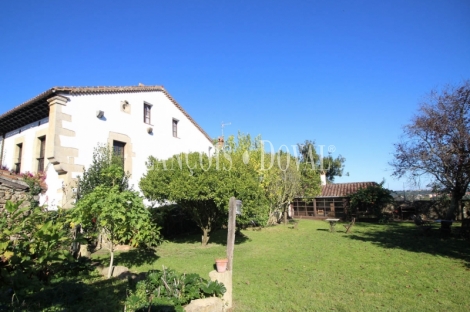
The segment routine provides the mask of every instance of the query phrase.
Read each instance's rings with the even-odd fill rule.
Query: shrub
[[[39,289],[50,281],[53,276],[79,271],[84,267],[71,256],[70,249],[72,241],[66,216],[64,211],[49,213],[40,207],[21,207],[21,203],[7,202],[3,211],[0,211],[0,300],[4,302],[14,296],[22,300]]]
[[[383,187],[384,181],[379,184],[369,186],[365,188],[361,188],[350,196],[350,201],[351,213],[358,213],[360,212],[368,214],[374,214],[378,217],[382,215],[384,207],[393,201],[393,198],[391,194],[391,191]]]
[[[111,277],[115,247],[118,244],[129,244],[135,247],[155,248],[161,243],[160,234],[160,228],[151,222],[151,216],[149,211],[145,206],[142,199],[137,192],[126,190],[121,191],[119,187],[119,181],[121,180],[123,171],[120,166],[112,164],[101,173],[111,179],[114,178],[116,183],[111,182],[114,186],[99,185],[91,192],[82,197],[71,211],[71,216],[75,223],[80,224],[86,228],[96,227],[97,231],[106,235],[107,241],[106,247],[110,253],[110,263],[108,273],[108,278]]]
[[[192,220],[190,215],[183,209],[177,205],[168,205],[149,209],[152,216],[152,220],[156,225],[161,226],[160,232],[165,238],[169,238],[177,236],[182,234],[193,233],[197,232],[199,229],[196,223]]]
[[[103,144],[99,144],[94,148],[92,162],[88,169],[84,169],[83,176],[78,176],[77,189],[77,201],[94,190],[97,186],[105,186],[110,187],[118,185],[120,191],[130,190],[129,181],[130,174],[125,172],[123,166],[123,160],[118,156],[114,155],[110,146]],[[120,170],[118,180],[115,176],[105,173],[110,171],[110,167],[114,166],[119,166],[122,170],[121,172]]]
[[[126,310],[133,311],[158,311],[165,308],[173,307],[173,310],[180,311],[184,311],[182,306],[189,303],[192,299],[198,299],[215,296],[221,297],[226,291],[225,286],[217,281],[209,281],[202,278],[197,274],[180,274],[170,269],[163,267],[162,271],[157,270],[149,272],[146,279],[137,283],[135,290],[131,290],[126,301]]]

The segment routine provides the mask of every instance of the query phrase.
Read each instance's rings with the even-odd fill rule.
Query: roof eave
[[[26,110],[35,104],[48,99],[48,98],[60,93],[71,94],[109,93],[139,92],[158,91],[163,92],[167,97],[193,124],[207,139],[213,145],[213,141],[210,137],[202,128],[164,88],[163,86],[150,86],[140,85],[138,86],[127,86],[121,87],[117,86],[109,87],[104,86],[94,87],[54,87],[19,105],[8,111],[0,116],[0,124],[1,126],[2,121],[14,116],[15,114],[19,114],[22,110]],[[0,134],[4,134],[9,131],[14,130],[9,127],[3,127],[5,128],[0,127]]]

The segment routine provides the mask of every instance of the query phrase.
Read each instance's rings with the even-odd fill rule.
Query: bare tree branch
[[[410,124],[404,127],[404,133],[408,140],[395,145],[394,160],[389,163],[394,169],[393,175],[397,177],[423,175],[434,177],[434,182],[447,192],[451,193],[451,205],[446,216],[452,219],[461,199],[467,191],[470,181],[470,81],[465,81],[462,85],[455,87],[449,86],[440,92],[431,91],[427,102],[422,103],[417,114],[412,120]]]

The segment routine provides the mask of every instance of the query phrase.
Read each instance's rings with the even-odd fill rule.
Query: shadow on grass
[[[100,279],[93,282],[86,283],[79,279],[67,279],[53,282],[41,291],[37,292],[11,307],[8,311],[40,311],[52,309],[55,311],[123,311],[126,297],[127,280],[110,279],[106,280]]]
[[[191,234],[187,234],[178,236],[167,240],[176,243],[187,243],[191,244],[196,243],[201,243],[202,239],[202,233],[193,233]],[[227,245],[227,239],[228,229],[220,229],[212,232],[210,235],[209,244],[217,244],[225,246]],[[236,233],[235,238],[235,244],[241,244],[249,241],[249,238],[242,233]]]
[[[346,237],[355,240],[371,242],[385,248],[399,248],[408,251],[425,253],[457,259],[464,261],[466,266],[470,269],[470,248],[468,241],[452,236],[447,238],[443,238],[438,226],[434,226],[429,230],[425,231],[422,229],[410,224],[392,223],[382,225],[380,224],[369,225],[365,224],[362,226],[356,223],[355,228],[359,231],[348,234]],[[374,230],[370,230],[373,226]]]
[[[127,267],[140,266],[147,264],[151,264],[161,257],[157,256],[158,250],[157,248],[157,252],[150,250],[133,249],[126,252],[122,252],[116,255],[115,256],[115,265],[122,265]]]
[[[153,305],[150,307],[142,308],[135,311],[138,312],[175,312],[177,311],[175,307],[174,306],[164,305]]]

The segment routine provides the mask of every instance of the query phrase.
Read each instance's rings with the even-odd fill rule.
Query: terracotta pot
[[[222,259],[217,259],[215,260],[216,264],[217,272],[222,273],[226,271],[227,267],[228,259],[226,258],[220,258]]]

